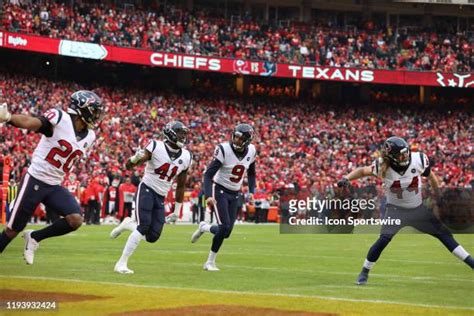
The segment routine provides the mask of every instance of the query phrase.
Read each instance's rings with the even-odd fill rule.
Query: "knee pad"
[[[146,241],[150,243],[153,243],[157,241],[160,237],[160,233],[154,232],[150,232],[144,236],[146,236]]]
[[[228,238],[229,234],[230,236],[231,229],[229,225],[219,225],[219,230],[217,234],[215,235],[218,235],[222,237],[223,238]]]

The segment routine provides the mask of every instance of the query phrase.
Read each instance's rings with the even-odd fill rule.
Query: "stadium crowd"
[[[362,105],[358,107],[339,107],[304,101],[289,100],[284,97],[268,98],[256,96],[246,99],[212,93],[212,97],[201,95],[183,96],[171,93],[156,93],[139,90],[124,90],[103,86],[94,90],[105,100],[107,114],[98,133],[98,140],[88,159],[78,163],[73,171],[81,182],[85,183],[95,177],[108,175],[111,182],[115,176],[132,176],[132,182],[136,182],[142,170],[137,170],[135,174],[127,174],[122,166],[138,147],[146,144],[148,139],[159,137],[165,123],[176,118],[190,127],[189,148],[194,154],[194,163],[189,178],[189,188],[200,187],[203,172],[212,155],[216,144],[229,139],[232,128],[237,122],[249,122],[254,126],[258,136],[255,142],[259,152],[257,175],[259,192],[271,193],[291,183],[295,186],[321,192],[331,189],[336,181],[350,168],[368,164],[379,155],[379,147],[386,138],[394,134],[407,138],[415,150],[424,151],[431,159],[435,170],[441,177],[443,186],[467,186],[472,179],[473,122],[471,113],[459,109],[446,112],[422,109],[418,107],[402,108],[396,105],[373,108]],[[71,91],[81,88],[78,84],[66,82],[55,82],[23,76],[0,74],[0,90],[7,96],[13,112],[39,114],[51,106],[67,108]],[[32,151],[40,136],[35,134],[27,135],[24,131],[3,125],[0,129],[0,149],[3,154],[12,154],[14,163],[13,177],[18,180],[29,162]],[[384,102],[382,95],[375,96]]]
[[[0,27],[9,31],[32,33],[50,37],[170,52],[227,57],[256,60],[268,60],[273,62],[382,69],[443,71],[448,72],[471,72],[474,68],[474,37],[456,33],[446,28],[425,30],[395,30],[390,27],[379,26],[369,23],[349,31],[316,20],[311,23],[285,26],[273,26],[248,19],[232,23],[228,20],[208,16],[204,11],[192,12],[167,6],[165,15],[163,7],[150,10],[130,8],[108,7],[101,3],[67,5],[53,1],[36,1],[26,4],[18,4],[19,1],[4,1],[3,16]]]

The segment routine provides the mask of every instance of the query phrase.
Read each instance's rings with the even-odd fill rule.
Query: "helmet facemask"
[[[244,152],[253,139],[254,135],[254,134],[253,130],[251,126],[247,124],[239,124],[234,130],[232,134],[232,145],[236,151],[240,152]]]
[[[167,141],[173,144],[179,148],[182,148],[187,144],[188,140],[188,133],[189,131],[187,127],[185,127],[183,123],[176,121],[167,124],[163,132],[165,137]]]

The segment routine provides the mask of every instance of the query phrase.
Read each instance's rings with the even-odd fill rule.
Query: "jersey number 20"
[[[62,167],[62,168],[65,173],[69,173],[70,170],[75,159],[79,158],[84,153],[80,150],[73,151],[73,147],[68,141],[64,140],[59,140],[58,143],[61,146],[52,148],[46,157],[45,160],[58,169]],[[56,159],[56,155],[62,158],[68,158],[64,164],[60,161]]]

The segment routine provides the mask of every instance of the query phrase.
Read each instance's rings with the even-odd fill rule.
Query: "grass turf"
[[[141,243],[128,265],[135,270],[135,275],[118,275],[113,272],[114,263],[119,258],[128,233],[113,241],[107,237],[112,227],[85,226],[73,234],[43,241],[32,266],[25,266],[22,257],[23,239],[17,238],[0,257],[1,277],[0,288],[46,291],[68,291],[72,293],[103,295],[110,298],[101,302],[65,303],[61,310],[70,313],[80,306],[82,312],[106,311],[110,312],[211,304],[231,304],[347,314],[377,314],[383,313],[414,314],[474,314],[474,274],[469,268],[454,257],[434,237],[418,234],[401,234],[395,237],[373,270],[367,286],[357,287],[354,282],[369,247],[376,239],[377,235],[279,235],[278,226],[236,226],[231,238],[225,241],[217,260],[220,272],[210,273],[201,270],[210,248],[211,236],[206,233],[197,244],[190,244],[190,236],[196,226],[167,225],[161,239],[155,244]],[[474,252],[474,236],[458,234],[457,239],[469,252]],[[130,294],[138,299],[130,302]]]

